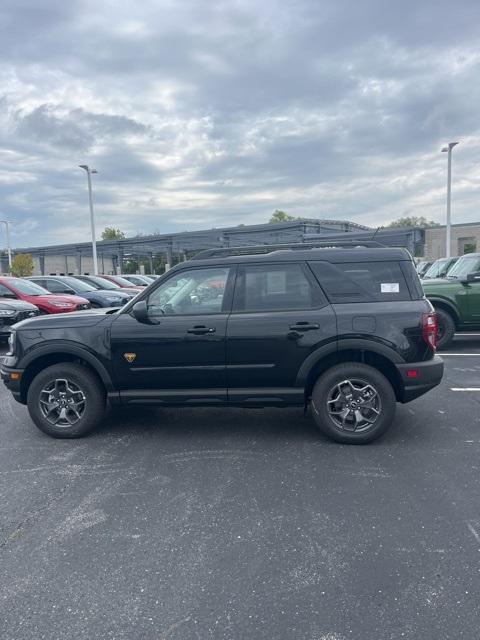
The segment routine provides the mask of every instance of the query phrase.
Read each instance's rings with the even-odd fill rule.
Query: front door
[[[480,273],[475,277],[479,279],[471,281],[465,287],[467,294],[469,317],[470,322],[476,324],[480,324]]]
[[[191,268],[177,271],[150,293],[146,298],[149,324],[140,322],[130,313],[121,313],[112,325],[111,341],[115,383],[123,399],[128,402],[204,403],[221,403],[226,401],[225,344],[226,329],[231,297],[233,275],[229,267],[210,267],[206,268]]]
[[[247,404],[288,402],[297,403],[303,401],[303,388],[296,386],[296,378],[302,364],[310,353],[324,345],[330,345],[336,350],[336,320],[335,315],[309,269],[304,263],[287,262],[276,264],[266,262],[262,264],[247,264],[239,265],[232,313],[228,321],[227,338],[227,375],[229,399],[231,403]]]

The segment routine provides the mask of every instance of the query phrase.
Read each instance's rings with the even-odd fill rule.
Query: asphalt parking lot
[[[395,425],[382,441],[363,447],[338,445],[319,436],[310,418],[297,410],[133,409],[110,412],[102,429],[88,438],[72,441],[51,440],[32,425],[25,408],[15,403],[2,385],[0,391],[0,636],[1,640],[102,638],[167,640],[248,639],[317,640],[478,639],[480,633],[480,335],[462,335],[445,355],[446,371],[443,384],[425,397],[398,409]]]

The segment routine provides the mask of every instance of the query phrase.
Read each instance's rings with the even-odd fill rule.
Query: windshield
[[[139,275],[128,275],[125,279],[129,280],[132,283],[140,285],[147,285],[151,283],[151,281],[144,277]]]
[[[88,283],[91,284],[94,288],[104,290],[117,290],[121,288],[118,285],[108,280],[99,277],[93,276],[88,276]],[[86,282],[83,279],[82,282]]]
[[[82,281],[71,278],[66,277],[61,280],[68,286],[69,286],[73,289],[78,292],[82,291],[87,292],[95,291],[95,287]]]
[[[124,278],[120,276],[115,276],[108,276],[114,279],[114,281],[121,285],[125,287],[132,287],[132,282],[130,282]]]
[[[470,256],[465,256],[459,259],[453,267],[449,270],[448,275],[449,278],[461,278],[466,277],[467,274],[476,272],[480,270],[480,256],[476,255]]]
[[[431,265],[427,270],[425,274],[425,278],[434,278],[438,277],[442,273],[444,273],[447,266],[450,261],[451,260],[447,258],[445,259],[438,260]]]
[[[4,281],[18,292],[25,295],[36,296],[51,295],[49,291],[38,285],[33,282],[25,280],[14,278],[8,278]]]

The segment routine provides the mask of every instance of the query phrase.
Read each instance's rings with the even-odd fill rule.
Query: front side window
[[[67,290],[72,289],[67,284],[60,281],[54,280],[47,280],[43,281],[36,281],[36,283],[48,289],[51,293],[58,294],[64,294]]]
[[[319,307],[321,294],[317,287],[310,281],[301,265],[293,263],[280,264],[250,265],[240,266],[236,285],[234,307],[235,311],[253,312],[309,309]]]
[[[150,316],[155,317],[166,315],[196,315],[221,313],[224,300],[224,296],[230,268],[217,268],[193,269],[181,272],[169,279],[152,292],[147,301],[148,312]]]

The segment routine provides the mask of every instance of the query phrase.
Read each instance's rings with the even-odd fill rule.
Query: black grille
[[[39,315],[39,310],[33,311],[26,311],[17,313],[14,317],[2,317],[2,324],[9,326],[26,319]]]
[[[76,306],[76,310],[80,311],[82,310],[86,310],[91,308],[91,305],[88,303],[82,303],[84,304],[79,304]]]

